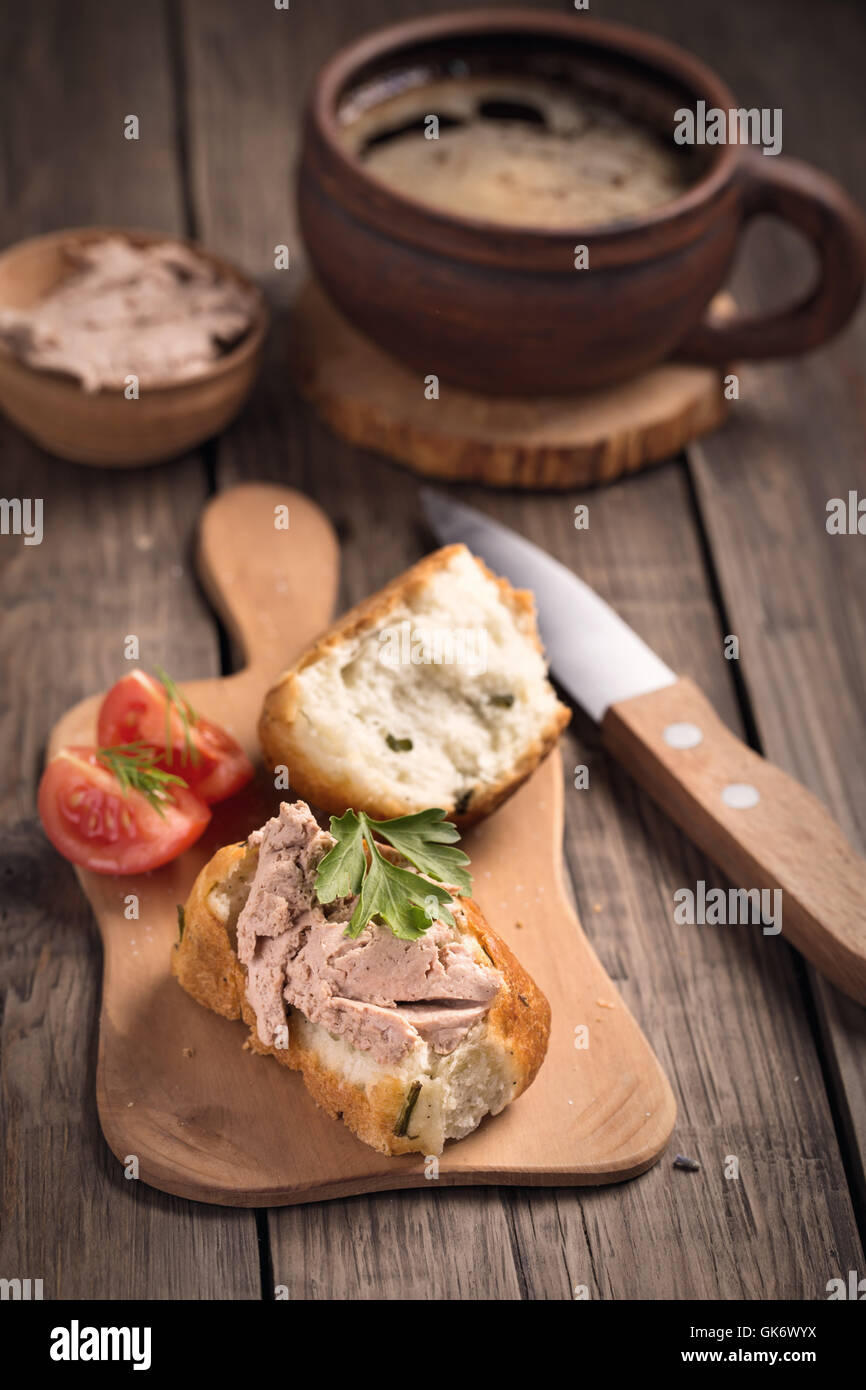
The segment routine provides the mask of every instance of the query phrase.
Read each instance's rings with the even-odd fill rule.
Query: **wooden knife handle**
[[[682,679],[669,687],[614,704],[602,722],[604,743],[683,831],[742,889],[781,889],[782,934],[843,992],[866,1005],[866,866],[820,801],[796,781],[747,747],[725,726],[700,690],[690,680]]]

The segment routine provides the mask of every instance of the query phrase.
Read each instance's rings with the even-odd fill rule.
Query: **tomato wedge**
[[[143,792],[121,785],[114,773],[101,762],[94,747],[71,747],[62,749],[46,766],[38,790],[38,811],[48,838],[66,859],[101,874],[133,874],[155,869],[177,857],[200,837],[212,816],[208,806],[184,785],[170,784],[157,809]]]
[[[105,696],[98,717],[98,746],[106,747],[139,742],[155,751],[159,765],[182,778],[205,802],[214,803],[233,795],[252,778],[254,769],[240,745],[221,727],[195,713],[167,679],[166,684],[138,669],[118,682]]]

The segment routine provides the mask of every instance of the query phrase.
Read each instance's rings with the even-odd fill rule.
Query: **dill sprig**
[[[124,796],[130,789],[143,795],[151,806],[164,818],[163,804],[171,800],[170,787],[174,785],[186,787],[184,779],[157,766],[156,762],[157,754],[155,750],[140,742],[96,749],[97,759],[116,777]]]
[[[165,744],[167,752],[171,749],[171,711],[173,706],[177,711],[182,725],[184,741],[183,761],[189,761],[195,764],[198,760],[198,751],[193,743],[191,735],[191,726],[197,722],[198,716],[185,696],[181,693],[172,677],[161,667],[156,666],[156,675],[166,691],[167,700],[165,715]]]

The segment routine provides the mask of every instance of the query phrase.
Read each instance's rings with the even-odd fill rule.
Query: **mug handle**
[[[741,177],[744,181],[744,221],[762,213],[777,216],[803,233],[813,245],[820,261],[817,282],[810,292],[789,307],[764,315],[723,320],[704,319],[679,345],[675,354],[694,362],[725,363],[735,359],[756,359],[793,356],[815,348],[839,332],[855,312],[866,277],[866,218],[837,182],[807,163],[790,158],[744,152]]]

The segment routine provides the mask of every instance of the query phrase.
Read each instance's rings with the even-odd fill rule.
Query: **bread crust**
[[[213,886],[227,880],[231,871],[243,858],[246,852],[246,842],[224,846],[214,854],[196,878],[183,911],[184,927],[172,954],[172,971],[185,991],[205,1007],[231,1019],[241,1017],[246,985],[245,973],[237,957],[236,944],[231,941],[227,928],[212,909],[208,899]]]
[[[461,543],[436,550],[344,614],[277,682],[266,694],[258,728],[264,758],[269,767],[288,766],[294,792],[328,814],[341,815],[350,807],[367,812],[374,819],[383,820],[400,816],[415,808],[394,797],[372,798],[348,777],[336,778],[325,773],[306,748],[303,730],[296,725],[300,699],[298,675],[340,644],[380,624],[402,602],[423,590],[436,570],[446,568],[455,555],[469,551]],[[463,830],[483,819],[514,793],[549,753],[572,716],[566,707],[557,701],[551,720],[515,763],[509,777],[482,790],[462,814],[455,804],[442,807],[447,817]],[[486,576],[496,584],[502,601],[511,611],[517,623],[539,652],[543,651],[536,628],[534,596],[528,591],[516,589],[505,579],[495,575],[478,557],[472,556]]]
[[[172,953],[172,972],[186,992],[197,1002],[227,1018],[240,1019],[250,1028],[246,1046],[260,1055],[270,1055],[288,1068],[300,1071],[310,1096],[333,1118],[341,1119],[363,1142],[388,1155],[426,1151],[416,1139],[394,1133],[406,1099],[406,1084],[385,1074],[381,1082],[364,1090],[328,1067],[313,1048],[305,1047],[299,1034],[295,1010],[288,1010],[288,1047],[282,1048],[263,1044],[258,1036],[254,1011],[246,999],[246,973],[238,958],[228,927],[216,914],[208,898],[214,886],[223,883],[248,852],[244,842],[221,848],[198,874],[185,907],[183,932]],[[533,1082],[547,1051],[550,1027],[550,1009],[547,999],[511,951],[486,922],[475,901],[459,899],[454,914],[459,925],[473,935],[502,976],[503,985],[487,1015],[487,1038],[508,1054],[513,1080],[511,1099],[515,1099]]]

